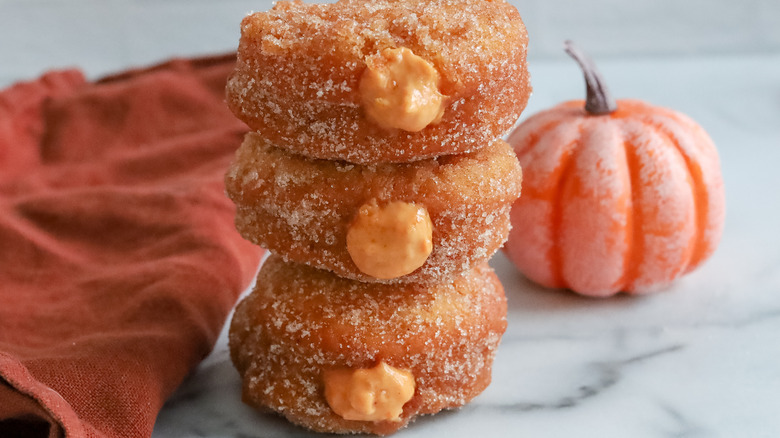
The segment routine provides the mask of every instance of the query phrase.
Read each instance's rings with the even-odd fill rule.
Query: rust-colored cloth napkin
[[[240,238],[233,225],[234,209],[223,190],[223,175],[247,128],[227,111],[223,97],[224,83],[235,62],[233,56],[171,61],[148,69],[134,70],[90,83],[76,70],[52,72],[35,81],[18,84],[0,92],[0,437],[150,437],[155,419],[166,398],[210,351],[233,304],[254,276],[262,251]]]

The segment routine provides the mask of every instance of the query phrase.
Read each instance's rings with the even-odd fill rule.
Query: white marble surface
[[[662,294],[639,298],[585,299],[563,291],[546,291],[526,281],[500,254],[492,261],[505,286],[509,302],[509,326],[496,359],[493,384],[466,408],[417,420],[396,437],[485,437],[780,437],[780,171],[780,4],[777,0],[717,1],[644,0],[633,2],[590,0],[591,9],[574,0],[512,0],[520,7],[531,34],[533,95],[526,115],[565,100],[582,97],[585,87],[574,63],[554,51],[558,40],[576,38],[599,57],[599,63],[615,96],[639,98],[687,113],[708,130],[719,147],[727,195],[727,221],[721,246],[706,264]],[[141,0],[0,0],[0,85],[35,76],[49,67],[80,66],[92,77],[166,58],[226,51],[236,47],[238,22],[247,11],[265,9],[271,1]],[[240,403],[239,378],[229,362],[224,333],[214,351],[173,396],[160,414],[153,438],[216,437],[315,437],[273,415],[256,413]]]
[[[727,222],[720,248],[706,264],[662,293],[639,298],[623,296],[603,300],[578,297],[569,292],[545,290],[526,281],[500,253],[492,262],[505,286],[509,304],[509,326],[496,358],[492,386],[463,409],[420,419],[395,436],[406,438],[440,436],[452,438],[495,437],[780,437],[780,189],[780,55],[727,57],[619,59],[601,62],[601,67],[616,96],[640,98],[688,113],[707,129],[719,147],[727,195]],[[161,413],[153,438],[214,437],[315,437],[273,415],[256,413],[240,403],[240,380],[229,362],[224,333],[215,351],[176,393]],[[527,115],[565,99],[579,97],[583,90],[582,79],[573,63],[564,59],[531,64],[535,91]]]

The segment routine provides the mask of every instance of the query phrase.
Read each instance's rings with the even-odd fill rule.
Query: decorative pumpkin
[[[514,204],[511,214],[512,230],[504,250],[514,264],[530,279],[546,287],[565,288],[589,296],[609,296],[618,292],[641,293],[659,289],[698,266],[714,252],[722,233],[725,209],[724,192],[718,155],[710,138],[700,126],[683,114],[635,100],[612,100],[591,60],[568,41],[565,49],[583,68],[587,86],[587,100],[566,102],[530,117],[510,134],[509,139],[522,165],[524,177],[522,197]]]

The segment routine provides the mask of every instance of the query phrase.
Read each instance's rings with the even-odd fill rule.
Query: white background
[[[52,67],[79,66],[92,78],[133,65],[143,65],[171,57],[232,51],[238,43],[238,22],[248,12],[268,9],[272,3],[267,0],[0,0],[0,86],[21,79],[33,77]],[[673,56],[700,54],[754,54],[780,50],[780,0],[512,0],[523,16],[529,31],[531,60],[560,57],[562,40],[575,39],[595,56],[633,57],[650,55]]]

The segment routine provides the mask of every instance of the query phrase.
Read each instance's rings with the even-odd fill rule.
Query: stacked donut
[[[231,356],[243,379],[243,398],[249,405],[276,411],[295,423],[323,432],[389,434],[407,424],[413,417],[463,405],[489,385],[493,355],[507,324],[504,291],[486,261],[508,237],[510,206],[520,196],[521,171],[512,149],[499,138],[516,122],[531,92],[526,64],[527,33],[515,8],[502,1],[467,0],[342,0],[331,5],[279,1],[272,10],[247,16],[242,22],[237,66],[227,85],[228,105],[251,128],[226,176],[227,193],[237,206],[236,226],[245,238],[272,251],[259,274],[254,291],[238,305],[230,329]]]

